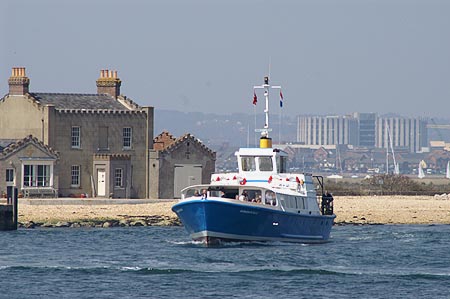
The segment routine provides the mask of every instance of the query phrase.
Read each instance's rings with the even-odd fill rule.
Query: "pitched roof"
[[[153,149],[160,151],[163,150],[176,141],[176,138],[171,134],[167,131],[164,131],[154,138],[153,143]]]
[[[38,147],[40,148],[51,156],[55,158],[59,158],[59,153],[50,147],[31,135],[28,136],[22,139],[14,140],[11,141],[10,139],[0,139],[0,142],[5,141],[10,143],[6,146],[0,148],[0,159],[4,158],[20,150],[30,143],[34,144]]]
[[[154,137],[154,141],[160,141],[162,145],[162,148],[154,147],[154,149],[159,151],[164,152],[170,153],[176,149],[184,142],[188,140],[192,141],[196,144],[207,153],[211,156],[215,158],[216,153],[207,147],[198,139],[189,133],[187,133],[180,137],[176,139],[168,132],[164,131],[155,138]],[[161,142],[163,139],[165,142]]]
[[[122,104],[117,100],[109,95],[105,94],[79,94],[57,93],[30,93],[30,96],[34,98],[38,102],[43,105],[54,105],[56,109],[94,109],[123,110],[131,110]]]
[[[9,146],[11,144],[16,142],[18,140],[14,139],[0,139],[0,152],[5,148]]]

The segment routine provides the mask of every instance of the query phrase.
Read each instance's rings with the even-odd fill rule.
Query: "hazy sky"
[[[236,112],[253,113],[253,85],[261,84],[271,65],[271,83],[283,86],[284,104],[283,112],[290,115],[323,113],[332,114],[345,114],[353,111],[386,113],[392,112],[407,116],[425,116],[448,117],[450,110],[450,0],[375,0],[338,0],[284,1],[234,0],[218,1],[198,0],[116,1],[2,0],[0,6],[0,95],[8,93],[7,81],[13,66],[24,66],[31,81],[30,91],[42,92],[95,93],[100,70],[105,68],[117,70],[122,82],[122,92],[140,104],[163,109],[209,112],[224,114]],[[278,94],[273,94],[271,107],[278,114]],[[262,93],[256,109],[262,113]]]

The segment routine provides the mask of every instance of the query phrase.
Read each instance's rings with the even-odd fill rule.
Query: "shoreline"
[[[158,226],[177,226],[181,224],[175,213],[171,212],[171,206],[177,201],[173,200],[110,200],[88,199],[32,199],[28,200],[20,199],[19,204],[19,227],[24,228],[47,227],[91,227]],[[371,225],[394,224],[450,224],[450,198],[441,196],[336,196],[334,200],[335,225]]]

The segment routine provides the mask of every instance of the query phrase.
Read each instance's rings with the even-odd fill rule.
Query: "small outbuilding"
[[[153,140],[153,150],[150,151],[150,198],[180,198],[182,189],[190,185],[205,184],[210,182],[211,175],[215,170],[216,153],[209,149],[198,139],[188,133],[178,138],[176,138],[166,131],[164,131]]]

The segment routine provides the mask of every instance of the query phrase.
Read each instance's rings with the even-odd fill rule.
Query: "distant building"
[[[323,146],[341,144],[353,144],[357,143],[357,120],[350,116],[299,116],[298,121],[297,142],[306,145],[319,145]]]
[[[376,147],[381,148],[400,148],[398,147],[408,148],[411,153],[421,152],[423,148],[427,147],[428,145],[427,122],[420,118],[389,117],[379,117],[377,120],[377,130]]]
[[[379,117],[374,113],[355,113],[350,116],[298,116],[297,142],[301,144],[315,148],[318,146],[343,145],[351,145],[355,147],[374,148],[390,148],[390,139],[394,148],[407,148],[411,153],[424,151],[422,150],[427,147],[428,140],[427,131],[427,122],[420,118],[386,117]]]
[[[117,72],[102,70],[97,81],[97,93],[91,94],[38,93],[29,91],[30,80],[25,73],[25,68],[13,68],[9,82],[9,93],[0,99],[0,142],[6,145],[3,150],[3,155],[7,154],[19,144],[28,144],[26,149],[14,152],[18,155],[9,165],[0,165],[0,192],[12,181],[25,194],[32,192],[37,193],[53,190],[61,196],[81,196],[85,194],[98,197],[149,198],[149,150],[153,148],[153,107],[142,107],[120,93],[121,80],[117,76]]]
[[[377,115],[374,113],[354,113],[354,117],[358,120],[358,141],[356,145],[362,147],[366,147],[371,148],[375,147],[376,125]]]

